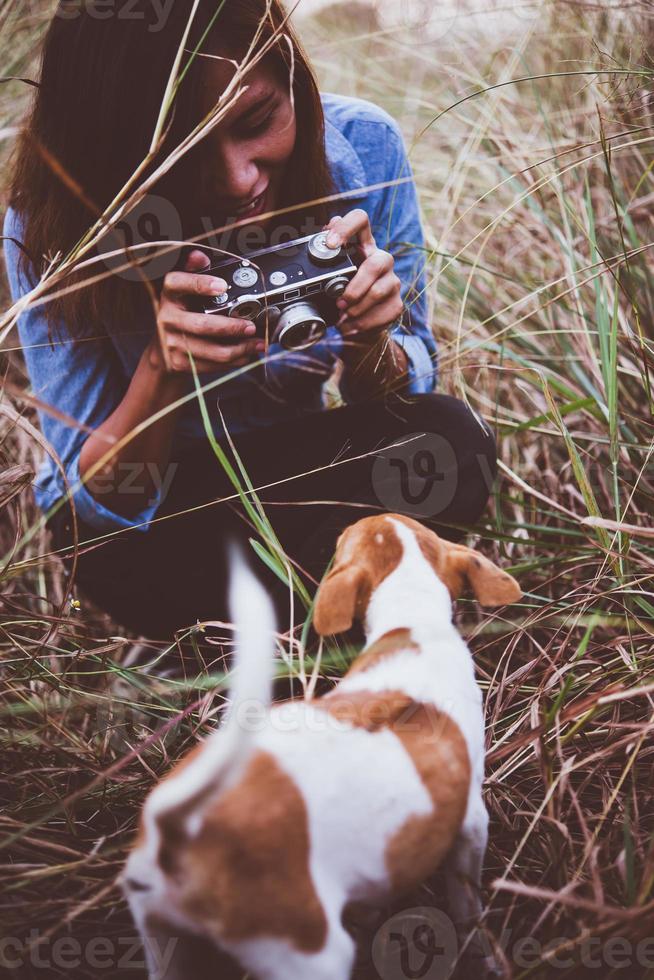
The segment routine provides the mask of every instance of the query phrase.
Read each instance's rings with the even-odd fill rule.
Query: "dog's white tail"
[[[177,840],[194,836],[200,828],[205,807],[239,779],[248,761],[256,734],[266,719],[270,703],[273,678],[276,622],[273,604],[260,582],[250,569],[241,551],[233,547],[230,551],[230,574],[229,609],[235,628],[235,648],[230,705],[225,723],[208,738],[202,750],[178,774],[165,780],[150,794],[144,810],[145,830],[161,839],[173,835]]]

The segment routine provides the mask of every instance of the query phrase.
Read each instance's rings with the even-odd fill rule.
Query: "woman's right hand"
[[[227,367],[240,367],[251,361],[265,346],[264,340],[255,336],[255,325],[251,321],[213,314],[196,313],[189,310],[188,301],[190,296],[216,296],[228,289],[225,281],[200,273],[211,265],[205,253],[194,249],[187,257],[184,271],[174,271],[167,274],[164,281],[157,318],[157,332],[151,343],[161,357],[164,367],[168,362],[171,373],[192,373],[191,362],[187,352],[191,354],[198,373],[214,371]],[[165,344],[168,358],[162,357],[161,344]]]

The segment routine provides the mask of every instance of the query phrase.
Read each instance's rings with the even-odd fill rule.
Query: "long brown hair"
[[[147,154],[170,73],[193,8],[193,0],[172,0],[165,23],[157,25],[153,0],[118,0],[110,14],[91,0],[61,0],[49,27],[44,44],[39,84],[30,113],[19,136],[9,202],[23,220],[23,244],[29,258],[20,259],[38,274],[45,255],[67,254],[118,193]],[[325,151],[323,111],[316,78],[298,37],[288,20],[281,0],[200,0],[186,45],[183,76],[176,95],[172,125],[154,163],[158,163],[199,122],[197,106],[204,58],[190,56],[197,50],[242,58],[259,28],[261,46],[280,33],[265,61],[284,73],[287,81],[292,70],[298,138],[286,171],[281,206],[290,207],[334,192]],[[50,326],[59,323],[72,336],[81,336],[90,325],[94,332],[119,318],[124,331],[136,317],[142,330],[144,314],[152,316],[151,295],[143,285],[113,275],[102,282],[72,291],[46,304]],[[184,180],[190,157],[196,164],[207,142],[202,141],[153,188],[154,193],[165,195],[186,219],[193,210],[193,181]],[[327,208],[319,205],[310,212],[316,222],[326,221]],[[184,237],[198,232],[183,220]]]

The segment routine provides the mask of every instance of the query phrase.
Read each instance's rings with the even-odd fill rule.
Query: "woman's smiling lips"
[[[255,216],[263,212],[266,201],[266,197],[268,189],[267,185],[257,196],[253,198],[246,204],[239,207],[231,207],[234,217],[238,218],[243,217]]]
[[[272,200],[270,182],[255,196],[251,198],[247,203],[239,205],[235,203],[219,204],[218,210],[207,201],[204,206],[203,214],[211,215],[210,221],[218,227],[237,221],[257,216],[270,209]]]

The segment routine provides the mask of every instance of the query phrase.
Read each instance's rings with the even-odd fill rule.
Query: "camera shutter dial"
[[[285,285],[288,279],[287,275],[282,271],[274,271],[269,277],[271,285],[275,287],[279,287]]]
[[[241,265],[233,272],[232,280],[234,284],[242,288],[247,288],[256,284],[258,280],[258,273],[251,265]]]
[[[308,243],[308,250],[312,258],[318,262],[330,262],[337,258],[341,252],[341,247],[332,248],[327,245],[326,240],[329,232],[323,232],[314,236]]]

